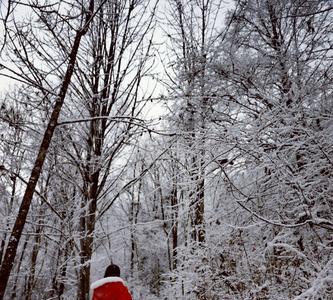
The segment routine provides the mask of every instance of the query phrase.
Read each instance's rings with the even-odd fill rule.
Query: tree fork
[[[73,73],[76,60],[81,40],[87,31],[93,15],[94,0],[89,1],[89,7],[86,13],[84,25],[81,29],[77,31],[75,37],[71,52],[69,56],[69,61],[62,85],[60,90],[49,121],[42,140],[37,157],[34,164],[19,210],[17,217],[15,221],[1,267],[0,272],[0,300],[4,297],[10,274],[13,266],[17,251],[18,246],[23,230],[30,207],[36,185],[40,176],[47,152],[55,130],[57,123],[65,98]]]

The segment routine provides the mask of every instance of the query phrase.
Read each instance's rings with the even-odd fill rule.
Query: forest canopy
[[[87,300],[91,296],[90,283],[103,277],[105,268],[111,263],[117,263],[134,299],[231,300],[280,299],[303,300],[330,300],[333,294],[333,12],[332,1],[320,0],[187,0],[60,0],[8,0],[0,2],[0,279],[0,299],[22,300],[67,299]]]

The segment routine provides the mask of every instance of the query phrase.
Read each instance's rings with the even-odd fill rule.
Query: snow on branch
[[[293,299],[296,300],[300,300],[317,299],[316,296],[319,296],[323,290],[325,290],[327,286],[332,286],[333,284],[333,259],[331,259],[319,273],[313,282],[310,288],[305,291]]]
[[[65,125],[78,123],[89,122],[93,121],[98,120],[106,119],[110,121],[120,122],[130,124],[146,129],[149,134],[154,133],[165,136],[169,136],[171,137],[177,135],[176,133],[165,133],[161,131],[150,128],[149,128],[147,124],[145,124],[145,121],[139,118],[123,116],[110,117],[108,116],[100,116],[96,117],[93,117],[80,119],[70,120],[66,120],[57,123],[57,126],[63,126]]]

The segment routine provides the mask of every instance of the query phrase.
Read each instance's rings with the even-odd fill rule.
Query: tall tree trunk
[[[95,220],[97,204],[97,197],[90,200],[88,206],[87,213],[81,217],[81,232],[82,236],[80,245],[81,249],[80,254],[80,264],[79,279],[79,287],[78,299],[83,300],[89,300],[90,280],[90,261],[92,256],[93,250],[94,235],[95,225]]]
[[[175,182],[174,184],[171,196],[172,216],[172,270],[176,269],[177,267],[177,257],[178,237],[178,207],[177,190],[177,186]]]
[[[204,207],[205,209],[204,200],[204,179],[202,174],[200,174],[196,183],[197,184],[196,189],[196,201],[194,213],[195,213],[194,218],[194,226],[195,234],[194,239],[200,243],[206,242],[205,241],[205,234],[204,213]]]
[[[89,298],[90,284],[90,262],[93,252],[94,235],[96,219],[97,203],[99,195],[100,179],[100,170],[101,166],[95,162],[100,162],[102,152],[105,129],[105,124],[100,120],[93,120],[90,124],[90,133],[88,147],[89,145],[89,161],[85,179],[86,183],[86,197],[82,200],[83,202],[81,207],[83,212],[80,222],[82,238],[80,244],[81,249],[80,256],[81,265],[79,275],[79,300],[86,300]]]
[[[41,143],[25,192],[23,198],[9,241],[0,270],[0,300],[3,299],[11,271],[13,267],[18,245],[21,237],[36,186],[41,173],[42,169],[57,123],[66,95],[72,77],[81,39],[86,33],[93,14],[94,4],[94,0],[90,0],[88,9],[86,10],[85,21],[82,29],[77,31],[75,37],[74,42],[69,57],[69,61],[62,85],[59,92],[50,118]]]
[[[140,180],[138,185],[138,189],[139,190],[135,191],[135,186],[133,186],[132,191],[132,200],[130,214],[130,221],[132,226],[130,238],[131,240],[131,250],[130,263],[131,273],[133,277],[134,275],[135,257],[138,258],[138,250],[137,243],[136,228],[138,220],[138,216],[140,208],[141,197],[142,181]],[[136,166],[134,169],[133,178],[136,178],[137,174],[136,173]],[[145,166],[141,165],[141,172],[143,171],[144,167]],[[135,196],[137,193],[137,199]]]

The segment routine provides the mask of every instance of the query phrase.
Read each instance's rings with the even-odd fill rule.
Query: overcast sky
[[[14,87],[16,83],[15,81],[7,77],[2,75],[4,71],[0,69],[0,94]],[[157,28],[155,32],[155,41],[159,41],[161,44],[161,49],[158,50],[163,57],[163,53],[166,49],[165,45],[166,45],[165,41],[164,34],[161,30]],[[159,18],[162,17],[163,19],[163,14],[167,12],[167,0],[159,0]],[[8,0],[0,0],[0,8],[1,18],[3,19],[7,12]],[[226,10],[231,8],[232,0],[223,1],[222,7],[223,7],[220,21],[222,26],[224,17],[223,15]],[[15,10],[15,17],[23,17],[27,15],[27,7],[23,7]],[[4,34],[4,26],[2,22],[0,22],[0,46],[2,46]],[[157,66],[154,72],[158,73],[159,71],[164,72],[160,62],[157,61]],[[0,59],[0,65],[4,58],[3,55]],[[159,87],[158,90],[162,90]],[[144,86],[141,88],[145,88]]]

